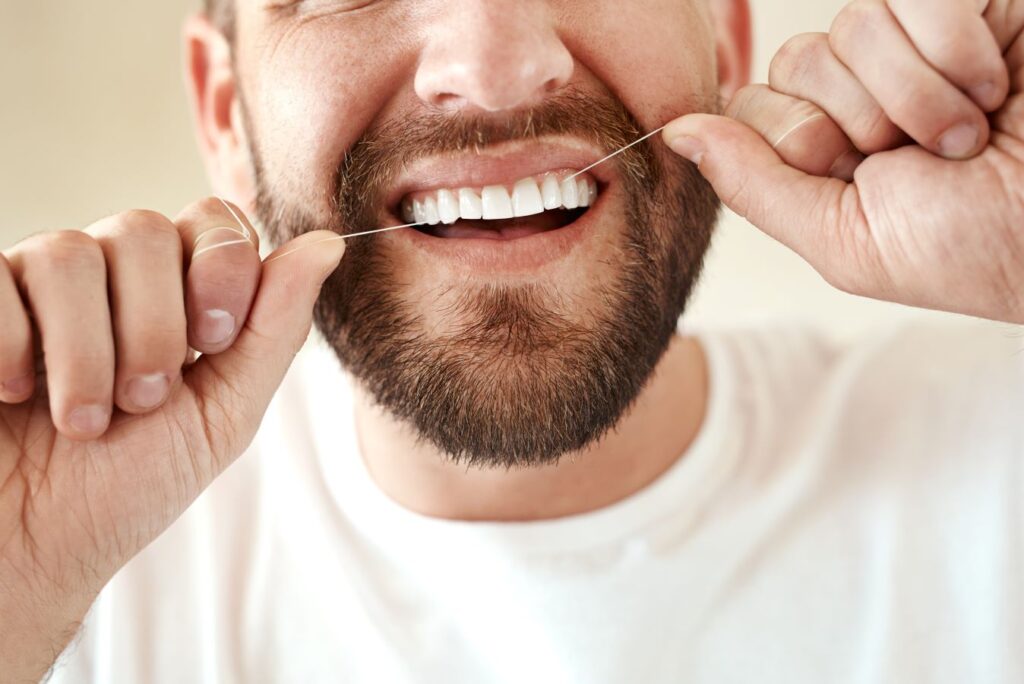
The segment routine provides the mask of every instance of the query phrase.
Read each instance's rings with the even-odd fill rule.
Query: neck
[[[706,359],[697,340],[677,336],[631,410],[611,433],[582,452],[566,456],[558,464],[530,469],[470,469],[451,462],[430,445],[418,440],[411,428],[375,406],[362,391],[357,401],[356,416],[363,457],[371,476],[386,495],[403,507],[426,516],[456,520],[489,521],[527,521],[557,518],[590,512],[613,504],[647,487],[674,464],[687,450],[700,430],[705,414],[709,384]]]

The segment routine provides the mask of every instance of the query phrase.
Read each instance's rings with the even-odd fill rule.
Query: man
[[[188,73],[201,148],[220,199],[200,201],[172,221],[149,211],[116,215],[82,231],[39,235],[5,250],[0,271],[0,418],[0,680],[81,682],[319,682],[1020,681],[1024,676],[1023,366],[1020,339],[970,327],[889,332],[848,350],[834,349],[807,331],[675,332],[713,232],[718,198],[809,260],[831,283],[852,293],[1014,323],[1024,322],[1024,140],[1024,2],[857,0],[841,13],[829,34],[798,36],[780,51],[767,86],[746,86],[751,45],[745,0],[410,0],[390,2],[224,0],[187,24]],[[668,122],[665,132],[580,175],[587,167]],[[336,236],[410,222],[418,227],[343,241]],[[275,252],[261,262],[248,213]],[[314,320],[322,343],[304,351],[285,377]],[[46,374],[33,373],[34,345],[41,349]],[[250,451],[189,508],[198,496],[245,450]]]

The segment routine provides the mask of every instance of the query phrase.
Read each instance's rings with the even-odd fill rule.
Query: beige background
[[[128,208],[145,207],[172,214],[190,201],[209,191],[195,151],[183,94],[179,38],[181,19],[194,3],[187,0],[22,2],[0,1],[0,218],[0,247],[36,231],[83,226],[102,216]],[[903,308],[855,298],[833,291],[801,260],[732,215],[724,223],[689,320],[695,323],[745,323],[753,319],[811,319],[837,335],[848,336],[912,312]],[[826,29],[843,0],[754,0],[758,54],[755,78],[764,80],[771,54],[793,33]]]

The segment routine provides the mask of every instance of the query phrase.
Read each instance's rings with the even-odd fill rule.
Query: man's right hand
[[[2,252],[0,259],[0,611],[0,681],[38,681],[56,660],[104,584],[130,559],[170,525],[250,443],[274,392],[310,331],[312,310],[322,283],[340,262],[345,245],[331,233],[309,233],[280,248],[288,257],[260,262],[255,231],[246,223],[244,230],[222,201],[210,198],[188,208],[173,222],[154,212],[133,212],[106,219],[85,230],[40,234]],[[189,365],[190,348],[203,354]]]

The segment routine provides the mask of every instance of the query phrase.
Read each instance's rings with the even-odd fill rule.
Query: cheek
[[[572,49],[583,68],[624,102],[648,130],[652,130],[683,114],[707,108],[717,95],[717,78],[714,31],[704,4],[683,0],[632,0],[628,4],[617,0],[591,0],[578,16],[566,17],[567,24],[584,27],[574,33]]]
[[[247,92],[258,147],[268,182],[277,190],[303,200],[326,212],[331,203],[334,178],[345,153],[374,121],[395,93],[394,86],[406,80],[396,56],[377,49],[370,56],[364,51],[346,50],[339,40],[325,31],[315,36],[311,31],[288,45],[280,45],[259,69],[258,84]]]

